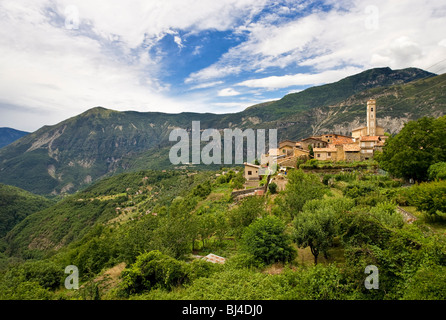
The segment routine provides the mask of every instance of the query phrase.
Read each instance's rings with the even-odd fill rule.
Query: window
[[[331,152],[328,152],[327,155],[327,157],[331,157]]]
[[[320,158],[320,154],[317,154],[317,157]]]
[[[373,106],[371,109],[372,113],[373,111]]]
[[[252,171],[248,171],[248,175],[252,175]]]

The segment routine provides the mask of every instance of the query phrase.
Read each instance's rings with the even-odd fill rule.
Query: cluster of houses
[[[278,149],[270,149],[268,154],[262,155],[259,165],[249,163],[245,163],[245,178],[248,180],[255,180],[260,178],[265,169],[277,164],[277,169],[289,167],[295,167],[298,159],[308,159],[313,158],[319,160],[344,161],[360,161],[372,159],[375,151],[381,151],[387,137],[384,133],[384,128],[377,125],[376,118],[376,100],[371,99],[367,101],[367,124],[366,126],[353,129],[351,136],[332,133],[308,137],[299,141],[285,140],[280,142]]]

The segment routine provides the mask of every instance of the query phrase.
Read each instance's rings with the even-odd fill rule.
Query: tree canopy
[[[382,168],[397,177],[419,181],[424,181],[428,179],[428,169],[433,164],[446,161],[446,115],[436,119],[434,118],[424,117],[417,120],[408,122],[396,136],[388,138],[384,146],[382,154],[378,154],[376,158]]]

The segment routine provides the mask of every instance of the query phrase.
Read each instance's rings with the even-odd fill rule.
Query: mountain
[[[157,112],[120,112],[97,107],[52,126],[45,126],[0,150],[0,182],[20,187],[38,194],[50,194],[71,193],[105,176],[130,170],[174,168],[168,159],[169,149],[174,143],[168,141],[170,131],[176,127],[190,129],[193,120],[200,121],[201,129],[212,128],[220,129],[229,128],[278,128],[279,139],[299,139],[319,133],[334,132],[348,134],[352,128],[365,122],[365,105],[369,98],[376,98],[378,123],[391,133],[397,132],[405,122],[424,116],[440,116],[444,114],[446,102],[445,91],[446,74],[438,76],[416,68],[393,70],[389,68],[378,68],[365,71],[334,83],[310,88],[301,92],[287,95],[279,100],[250,107],[241,112],[230,114],[191,113],[169,114]]]
[[[1,148],[8,145],[13,142],[28,134],[28,132],[17,130],[10,128],[0,128],[0,148]]]

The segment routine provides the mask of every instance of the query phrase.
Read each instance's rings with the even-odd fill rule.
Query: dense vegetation
[[[406,124],[398,135],[391,137],[387,140],[382,154],[377,157],[381,167],[395,176],[408,179],[413,179],[417,181],[424,181],[429,178],[434,179],[444,176],[444,163],[446,160],[446,116],[436,118],[432,118],[424,117],[416,121],[411,121]]]
[[[9,249],[3,257],[3,267],[0,277],[1,299],[445,299],[446,242],[443,231],[445,221],[429,219],[433,209],[419,204],[424,200],[412,196],[423,184],[407,188],[388,176],[365,170],[318,175],[295,170],[290,172],[286,189],[275,194],[269,193],[264,197],[247,197],[237,202],[231,200],[230,193],[240,173],[227,172],[218,176],[213,173],[191,175],[186,172],[141,172],[109,178],[34,215],[39,218],[40,231],[27,230],[31,216],[27,218],[8,234]],[[79,269],[81,288],[75,291],[63,289],[66,265],[76,265]],[[364,288],[364,269],[368,265],[377,265],[380,274],[378,291]],[[60,245],[29,249],[30,234],[46,235],[54,245],[66,240]],[[407,224],[396,210],[397,204],[410,209],[420,218],[412,224]],[[196,258],[212,252],[227,258],[225,265],[215,264]],[[438,181],[426,183],[444,197],[444,192]],[[70,215],[77,217],[76,224],[69,222]],[[442,216],[443,207],[436,208],[436,214]],[[302,193],[303,185],[312,187]],[[165,194],[155,193],[165,189]],[[54,229],[54,236],[47,233]]]
[[[229,169],[200,172],[192,171],[148,170],[122,174],[104,179],[48,207],[47,200],[5,234],[0,259],[0,299],[299,299],[437,299],[446,299],[446,181],[444,175],[444,150],[426,168],[426,181],[413,184],[370,166],[359,166],[331,173],[305,171],[291,168],[285,177],[277,174],[273,178],[277,183],[263,196],[250,196],[234,199],[230,193],[244,183],[243,170]],[[81,287],[77,290],[65,289],[65,266],[78,266]],[[373,265],[379,269],[379,288],[367,289],[364,284],[366,267]],[[203,259],[210,252],[226,259],[224,264],[214,264]],[[5,208],[28,210],[25,202],[11,203]],[[3,187],[3,195],[20,192],[9,187]],[[28,195],[24,199],[34,199],[36,206],[42,198]],[[284,189],[278,187],[284,179],[286,184]],[[400,213],[410,212],[412,219]],[[315,162],[317,168],[324,164]],[[406,157],[402,161],[414,161]]]
[[[38,196],[18,188],[1,184],[0,185],[0,238],[2,238],[17,224],[31,214],[44,209],[53,204],[53,202],[43,197]]]

